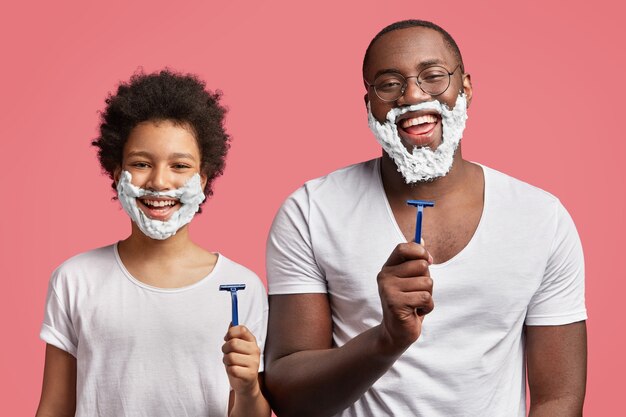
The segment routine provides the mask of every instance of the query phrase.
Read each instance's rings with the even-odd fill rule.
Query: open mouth
[[[161,221],[165,221],[178,209],[181,204],[178,199],[147,197],[137,198],[139,208],[150,218]]]
[[[428,113],[410,112],[402,115],[396,123],[399,134],[403,139],[411,145],[420,147],[429,145],[434,140],[433,135],[436,127],[440,124],[441,116],[436,113]]]

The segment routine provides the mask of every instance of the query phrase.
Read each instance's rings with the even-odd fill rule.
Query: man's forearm
[[[356,337],[342,347],[338,348],[320,350],[300,351],[276,360],[267,368],[265,382],[272,395],[272,407],[282,416],[295,416],[302,417],[311,416],[320,417],[334,415],[352,404],[366,391],[392,366],[403,350],[392,349],[384,344],[380,335],[380,326],[376,326]]]
[[[529,417],[582,417],[583,399],[573,395],[571,396],[566,396],[542,402],[537,402],[531,403],[529,414]]]
[[[565,325],[555,326],[527,326],[526,331],[527,372],[530,391],[531,404],[529,416],[534,417],[552,416],[557,417],[578,417],[582,415],[586,386],[586,323],[582,321]]]

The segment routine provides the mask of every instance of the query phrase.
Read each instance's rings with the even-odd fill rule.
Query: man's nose
[[[417,77],[409,77],[405,80],[407,84],[403,95],[397,100],[399,105],[408,105],[417,104],[423,102],[432,100],[432,96],[424,92],[419,86],[417,81]]]

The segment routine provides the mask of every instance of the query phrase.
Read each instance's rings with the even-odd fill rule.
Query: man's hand
[[[333,331],[332,314],[328,294],[297,294],[271,295],[265,381],[272,395],[274,411],[281,416],[295,416],[299,417],[336,415],[359,399],[377,380],[389,370],[401,355],[420,335],[423,316],[433,310],[432,291],[432,281],[429,276],[428,268],[432,258],[423,246],[413,243],[406,243],[396,247],[378,275],[377,279],[383,314],[383,322],[361,333],[339,347],[334,346],[332,335]]]
[[[379,293],[383,312],[383,320],[380,327],[383,343],[393,351],[403,351],[419,338],[421,333],[423,317],[434,309],[432,294],[433,282],[430,277],[428,267],[433,262],[432,258],[424,246],[412,242],[398,245],[391,254],[377,277]]]
[[[244,326],[240,325],[229,328],[227,333],[224,338],[225,342],[221,349],[224,354],[223,360],[231,387],[235,393],[239,395],[250,396],[256,395],[261,391],[258,383],[258,373],[260,361],[260,350],[257,344],[255,336]]]

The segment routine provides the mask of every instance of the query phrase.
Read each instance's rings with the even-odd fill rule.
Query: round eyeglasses
[[[407,80],[411,78],[415,78],[417,84],[422,91],[432,96],[437,96],[443,94],[449,87],[451,77],[461,65],[459,63],[452,72],[441,66],[432,66],[425,68],[419,72],[417,76],[410,76],[406,77],[399,73],[395,72],[384,73],[378,76],[372,84],[365,82],[369,88],[373,87],[376,94],[379,99],[385,102],[395,101],[404,95],[408,84]]]

